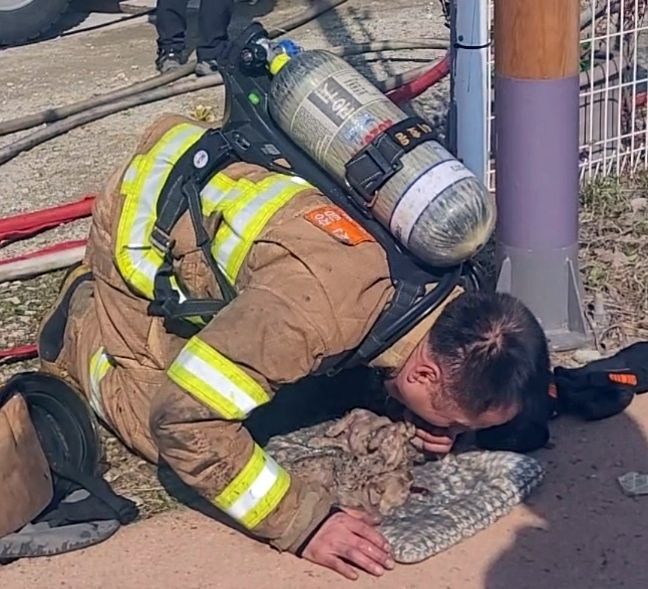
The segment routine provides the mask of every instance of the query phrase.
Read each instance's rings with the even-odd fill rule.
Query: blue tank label
[[[354,117],[342,130],[341,134],[348,142],[361,147],[366,143],[364,139],[368,130],[376,127],[379,123],[378,119],[369,113],[363,112]]]

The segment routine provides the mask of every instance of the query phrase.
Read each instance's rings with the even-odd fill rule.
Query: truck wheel
[[[67,9],[71,0],[0,0],[0,45],[14,45],[37,38],[52,28]]]

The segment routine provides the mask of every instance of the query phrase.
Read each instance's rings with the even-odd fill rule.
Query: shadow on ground
[[[558,589],[637,589],[648,586],[648,566],[644,554],[648,532],[648,504],[645,497],[635,499],[624,496],[616,478],[629,471],[648,472],[648,446],[646,440],[648,398],[636,398],[629,412],[602,422],[585,424],[565,419],[553,425],[555,448],[537,453],[539,458],[547,467],[546,483],[529,503],[529,507],[542,523],[517,530],[513,545],[496,559],[486,574],[484,587],[488,589],[545,589],[552,585]]]

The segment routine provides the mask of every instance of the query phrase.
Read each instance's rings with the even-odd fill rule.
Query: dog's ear
[[[477,445],[482,449],[496,451],[507,451],[524,453],[533,451],[546,446],[550,438],[548,423],[537,422],[520,417],[506,424],[476,432],[475,437]]]
[[[383,490],[379,484],[379,481],[372,479],[367,483],[366,488],[366,493],[370,504],[375,506],[379,506],[383,494]]]
[[[479,431],[475,435],[476,442],[479,447],[486,450],[519,452],[524,453],[533,451],[546,446],[550,439],[549,421],[554,414],[555,399],[548,393],[545,398],[537,398],[527,403],[521,412],[512,420],[508,423]]]
[[[350,413],[349,413],[331,425],[325,432],[325,436],[330,437],[336,437],[340,434],[347,429],[354,419],[354,416]]]

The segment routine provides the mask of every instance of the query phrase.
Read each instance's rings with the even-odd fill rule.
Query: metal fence
[[[580,149],[581,180],[586,181],[605,176],[631,174],[641,169],[648,169],[648,126],[647,122],[648,70],[648,0],[581,0]],[[494,84],[491,83],[491,95],[488,106],[488,143],[491,153],[488,175],[489,186],[494,189],[495,180],[493,122]],[[488,64],[490,81],[494,80],[494,46]],[[493,21],[493,4],[495,0],[491,0],[491,24]]]

